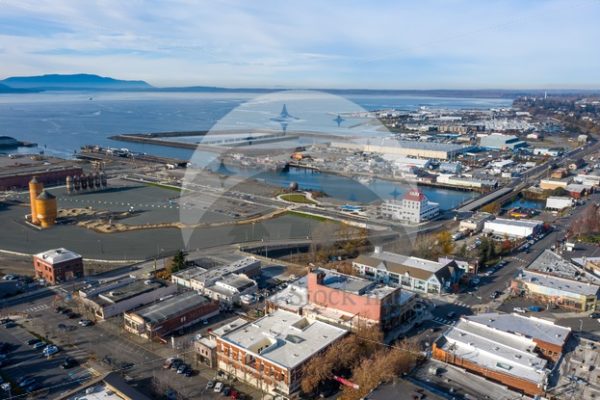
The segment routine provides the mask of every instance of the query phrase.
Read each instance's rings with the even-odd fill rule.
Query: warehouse
[[[474,233],[477,233],[483,230],[484,225],[486,221],[492,220],[494,217],[492,214],[483,212],[478,212],[468,218],[459,222],[459,230],[464,232],[465,231],[470,231]]]
[[[399,140],[391,138],[371,139],[364,138],[346,142],[332,142],[330,146],[344,149],[385,154],[389,154],[422,158],[447,160],[452,159],[459,155],[472,150],[474,146],[465,146],[448,143],[426,142]]]
[[[506,236],[516,238],[524,238],[538,233],[543,229],[544,222],[539,220],[515,220],[498,218],[494,220],[485,222],[483,231],[487,233],[491,233],[497,236],[502,237]]]
[[[520,148],[526,147],[528,143],[521,141],[518,137],[511,135],[506,135],[498,133],[492,133],[492,134],[481,137],[480,142],[480,146],[487,149],[496,150],[514,150]]]
[[[569,197],[561,196],[549,196],[546,201],[546,209],[553,210],[563,210],[572,207],[573,203],[573,199]]]

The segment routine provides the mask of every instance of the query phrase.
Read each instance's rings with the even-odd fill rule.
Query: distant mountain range
[[[175,87],[165,87],[161,88],[155,87],[142,80],[122,80],[90,74],[48,74],[50,75],[10,77],[0,81],[0,93],[26,93],[48,91],[145,91],[168,92],[224,92],[267,93],[288,90],[284,88],[229,88],[205,86]],[[543,89],[518,90],[502,89],[455,90],[451,89],[423,90],[408,90],[354,89],[330,89],[314,88],[318,90],[334,94],[345,95],[398,95],[444,97],[497,98],[515,98],[520,96],[533,95],[539,96],[545,94]],[[549,94],[557,95],[590,94],[599,94],[599,90],[583,90],[557,89],[548,91]]]
[[[119,91],[126,90],[146,90],[153,89],[153,86],[143,81],[137,81],[121,80],[89,74],[73,74],[69,75],[51,74],[50,75],[15,77],[10,77],[0,81],[0,83],[10,89],[39,91],[50,90],[115,90]]]

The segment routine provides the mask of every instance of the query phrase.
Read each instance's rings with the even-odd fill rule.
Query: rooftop
[[[347,292],[366,297],[383,298],[397,290],[397,289],[387,286],[375,283],[367,279],[355,276],[345,274],[332,270],[322,268],[318,268],[312,273],[320,273],[324,274],[322,285],[334,289]]]
[[[51,264],[55,264],[72,260],[79,259],[81,258],[81,255],[69,250],[62,248],[58,248],[56,249],[49,250],[34,255],[34,257],[41,259]]]
[[[147,322],[157,324],[177,316],[183,314],[189,310],[210,302],[210,300],[203,296],[193,291],[188,291],[171,297],[151,305],[142,308],[134,312]]]
[[[277,292],[266,300],[280,307],[290,310],[297,311],[308,304],[307,291],[307,278],[305,276],[288,284],[288,286],[282,290]]]
[[[290,369],[299,365],[309,358],[337,340],[346,334],[347,330],[318,321],[310,322],[305,318],[294,313],[282,310],[278,310],[257,320],[249,323],[222,336],[222,339],[283,367]]]
[[[530,264],[527,267],[527,271],[532,271],[539,272],[572,280],[577,279],[591,282],[593,283],[600,284],[600,279],[591,274],[575,264],[565,259],[561,256],[550,250],[546,249]]]
[[[519,335],[502,333],[494,329],[488,329],[483,325],[473,322],[466,318],[461,318],[458,324],[445,333],[442,339],[438,340],[438,345],[445,351],[489,370],[512,375],[541,385],[545,381],[547,374],[546,366],[548,362],[535,353],[536,344],[533,340]],[[491,318],[492,314],[484,314],[487,318]]]
[[[473,146],[466,146],[450,143],[428,142],[400,140],[388,137],[382,138],[359,138],[354,140],[355,143],[369,145],[391,147],[397,147],[411,149],[415,149],[435,151],[443,151],[447,152],[470,149]]]
[[[544,223],[543,221],[539,220],[517,220],[501,218],[497,218],[486,222],[486,224],[499,224],[515,226],[522,227],[529,227],[533,228],[538,226]]]
[[[523,270],[519,276],[521,280],[552,289],[565,293],[570,293],[578,295],[589,296],[597,295],[600,291],[600,286],[592,284],[588,282],[584,282],[572,280],[537,272]]]
[[[164,286],[162,282],[150,280],[137,280],[115,288],[112,290],[108,290],[98,295],[98,297],[110,303],[117,303],[157,289]]]
[[[376,251],[367,256],[363,255],[359,256],[355,261],[362,264],[368,265],[374,268],[390,271],[399,274],[403,274],[407,273],[420,279],[427,279],[433,274],[438,273],[445,265],[435,261],[384,251]]]

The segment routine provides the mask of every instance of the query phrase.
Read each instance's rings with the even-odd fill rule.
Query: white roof
[[[370,255],[370,257],[383,261],[395,263],[403,265],[409,267],[424,270],[429,272],[434,273],[438,271],[446,265],[439,262],[420,258],[412,256],[408,256],[391,252],[385,251],[375,252]]]
[[[556,276],[531,271],[523,270],[519,277],[522,281],[549,288],[566,293],[576,294],[574,295],[592,296],[597,295],[600,290],[600,286],[592,284],[588,282],[575,281],[570,279],[560,278]]]
[[[536,345],[533,340],[515,335],[500,334],[479,324],[473,323],[465,319],[461,319],[456,326],[444,334],[445,342],[441,345],[445,351],[478,365],[486,369],[516,376],[521,379],[525,379],[539,385],[543,384],[548,373],[546,369],[547,361],[537,355],[534,351]]]
[[[550,321],[534,317],[529,317],[517,314],[487,313],[464,317],[463,319],[486,326],[492,332],[497,331],[509,333],[528,338],[534,338],[542,340],[546,342],[561,346],[564,344],[571,329],[563,326],[557,325]]]
[[[533,228],[543,224],[543,221],[539,220],[515,220],[509,219],[497,218],[494,220],[485,222],[485,225],[491,224],[505,225],[512,226],[525,227],[529,227]]]
[[[57,248],[36,254],[35,257],[43,260],[51,264],[55,264],[81,258],[81,255],[72,251],[68,250],[64,248]]]
[[[574,279],[579,278],[596,284],[600,284],[600,278],[597,277],[571,262],[550,250],[546,249],[529,265],[527,266],[527,270],[539,272],[568,279]]]
[[[222,336],[223,340],[228,342],[273,363],[288,369],[296,367],[316,353],[336,341],[348,332],[344,329],[318,321],[311,322],[304,317],[284,310],[278,310],[261,318],[245,325]]]
[[[280,307],[290,310],[299,311],[300,308],[305,307],[308,303],[307,280],[306,276],[293,282],[289,283],[287,287],[282,290],[277,292],[269,297],[267,301],[272,303]]]

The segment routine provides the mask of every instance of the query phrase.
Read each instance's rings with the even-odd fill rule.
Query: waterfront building
[[[493,219],[494,215],[484,212],[477,212],[470,217],[464,220],[460,221],[459,226],[459,230],[464,232],[465,231],[469,231],[475,233],[482,231],[484,226],[485,222]]]
[[[561,210],[572,207],[573,203],[573,199],[571,197],[561,196],[551,196],[546,199],[546,209],[555,210]]]
[[[496,150],[514,150],[520,148],[526,147],[527,143],[521,140],[517,137],[512,135],[506,135],[498,133],[493,133],[488,135],[482,136],[480,139],[480,146],[487,149]]]
[[[380,206],[380,213],[382,217],[390,218],[394,220],[417,224],[426,221],[433,219],[439,215],[439,204],[431,202],[428,199],[419,189],[410,189],[403,197],[400,201],[396,200],[385,200]]]
[[[426,142],[402,140],[398,140],[391,138],[381,138],[377,139],[371,138],[361,138],[350,141],[331,142],[331,146],[350,150],[386,154],[398,155],[419,158],[436,159],[447,160],[455,158],[460,154],[473,150],[474,146],[464,146],[450,143]]]
[[[82,256],[72,251],[62,248],[58,248],[38,253],[33,256],[33,263],[36,277],[44,280],[50,284],[54,285],[83,277],[84,273],[83,261]]]

